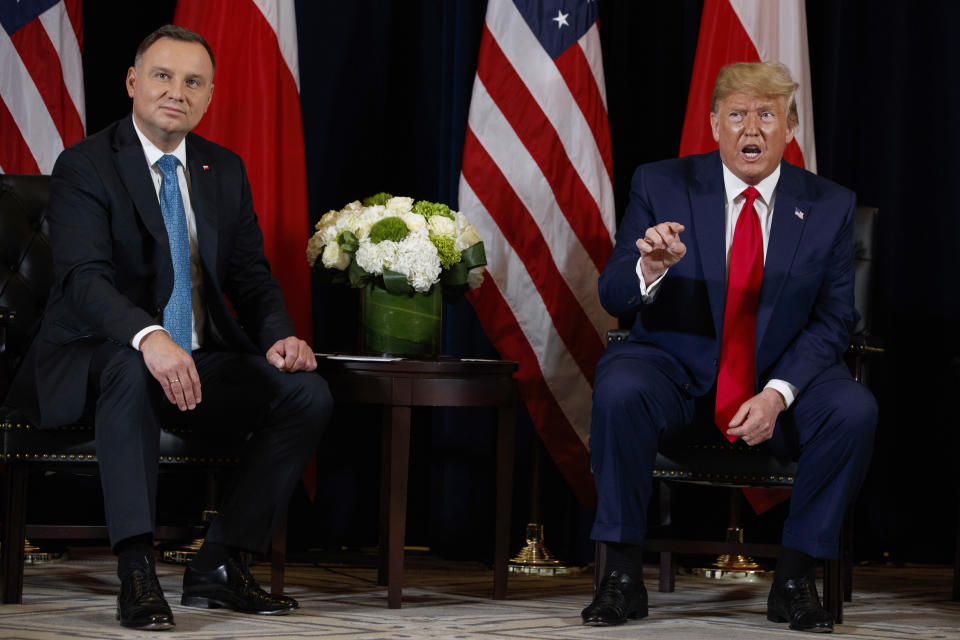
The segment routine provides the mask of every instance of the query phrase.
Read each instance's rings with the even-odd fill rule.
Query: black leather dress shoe
[[[642,618],[648,616],[648,596],[641,579],[635,579],[628,574],[617,570],[609,570],[602,578],[598,592],[591,604],[584,609],[581,614],[584,625],[597,626],[619,625],[630,619]]]
[[[768,598],[767,619],[774,622],[789,622],[789,628],[801,631],[828,633],[833,632],[833,619],[831,614],[822,607],[816,588],[815,582],[809,575],[794,579],[789,579],[773,585]]]
[[[224,564],[211,571],[198,571],[189,565],[184,574],[181,604],[185,606],[204,608],[228,608],[239,612],[272,615],[282,615],[300,607],[299,603],[293,598],[268,594],[261,588],[250,573],[245,564],[235,558],[229,558]]]
[[[143,566],[135,569],[122,580],[117,606],[117,618],[123,626],[149,630],[159,630],[172,629],[175,625],[171,609],[165,599],[153,566],[152,562],[145,562]]]

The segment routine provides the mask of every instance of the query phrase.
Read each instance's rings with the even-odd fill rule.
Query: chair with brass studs
[[[688,540],[669,538],[652,538],[645,541],[644,550],[660,553],[659,591],[672,592],[675,586],[676,554],[722,554],[728,556],[771,558],[780,556],[779,544],[743,542],[739,521],[741,488],[752,487],[789,489],[792,485],[797,463],[790,460],[782,460],[758,448],[749,447],[739,440],[729,443],[711,431],[700,429],[698,435],[692,430],[662,443],[655,462],[653,476],[659,483],[659,519],[655,530],[670,533],[674,503],[672,490],[675,483],[688,483],[730,488],[729,532],[724,541]],[[855,282],[855,303],[861,318],[852,338],[846,356],[851,372],[858,381],[862,381],[865,357],[882,351],[873,338],[870,323],[870,293],[872,289],[872,259],[875,248],[875,229],[877,209],[872,207],[857,207],[854,232]],[[840,558],[824,562],[823,597],[824,605],[833,615],[836,622],[842,622],[842,603],[851,600],[852,549],[851,544],[852,517],[849,510],[841,531]],[[595,589],[599,583],[605,561],[606,546],[598,542],[595,572]],[[608,342],[628,339],[629,330],[616,330],[607,333]]]
[[[25,539],[107,539],[107,527],[102,525],[39,525],[26,523],[28,480],[31,471],[96,472],[97,464],[92,421],[51,429],[39,429],[13,408],[0,406],[0,486],[3,500],[0,536],[0,585],[3,603],[22,602]],[[0,400],[5,398],[12,378],[38,327],[54,276],[45,212],[49,189],[49,176],[0,175]],[[206,494],[210,495],[209,480],[215,470],[235,466],[239,461],[243,437],[225,438],[221,434],[206,436],[178,424],[164,425],[160,445],[160,472],[206,470],[208,480]],[[274,541],[271,587],[276,594],[282,591],[285,524],[281,523]],[[155,533],[158,540],[187,540],[204,534],[200,523],[192,526],[159,526]]]

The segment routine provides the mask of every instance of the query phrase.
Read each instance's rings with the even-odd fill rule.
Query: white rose
[[[396,214],[406,213],[411,211],[414,200],[409,197],[393,197],[386,202],[386,208]]]
[[[307,245],[306,252],[308,263],[311,267],[315,264],[317,258],[320,254],[323,248],[323,242],[320,232],[313,234],[309,240]]]
[[[456,226],[454,221],[443,216],[436,215],[429,218],[428,225],[430,231],[435,234],[452,238],[456,237]]]
[[[482,285],[484,278],[484,267],[474,267],[476,268],[469,269],[467,273],[467,283],[470,289],[477,289]]]
[[[362,203],[358,200],[348,203],[344,208],[345,212],[347,210],[354,211],[358,210],[362,208]]]
[[[454,243],[454,248],[459,251],[462,251],[483,240],[476,228],[471,224],[467,224],[460,232]]]
[[[349,254],[341,250],[340,245],[334,242],[326,245],[323,251],[322,260],[324,267],[337,269],[343,271],[349,265],[350,259]]]
[[[330,210],[322,216],[315,226],[316,229],[319,230],[323,227],[334,224],[339,211],[334,210]]]
[[[408,213],[404,213],[399,216],[404,222],[410,232],[415,233],[419,232],[425,228],[427,223],[425,219],[422,215],[410,212]]]

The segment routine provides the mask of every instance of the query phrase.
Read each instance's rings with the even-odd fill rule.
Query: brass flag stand
[[[713,579],[738,580],[751,582],[756,580],[765,573],[764,569],[749,556],[740,554],[721,554],[709,566],[692,569],[694,574]],[[725,542],[743,543],[743,530],[740,526],[740,513],[742,492],[740,488],[730,488],[730,502],[729,525],[726,531]]]
[[[508,563],[508,572],[540,576],[552,576],[572,573],[573,569],[554,557],[543,542],[543,526],[540,522],[540,485],[541,463],[544,452],[539,436],[535,434],[531,444],[531,458],[530,469],[531,479],[530,518],[526,527],[526,545]]]

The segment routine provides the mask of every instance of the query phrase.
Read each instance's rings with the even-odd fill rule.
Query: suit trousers
[[[590,537],[599,541],[641,544],[645,538],[648,508],[652,492],[652,472],[657,450],[664,437],[695,424],[699,428],[712,429],[719,443],[724,436],[713,424],[712,405],[687,393],[693,381],[678,379],[676,360],[656,347],[628,342],[611,345],[598,364],[595,377],[590,445],[592,467],[598,495],[598,508]],[[798,460],[788,517],[784,525],[782,544],[818,558],[834,558],[838,556],[839,531],[846,509],[852,503],[869,468],[878,408],[871,392],[852,378],[843,363],[838,363],[819,374],[777,420],[772,438],[760,446],[779,456]]]
[[[96,402],[94,413],[95,439],[111,545],[128,537],[154,532],[161,425],[187,425],[195,431],[207,431],[209,435],[240,431],[248,434],[235,483],[221,496],[217,516],[208,529],[207,540],[264,555],[269,549],[275,527],[285,511],[302,470],[314,454],[334,406],[326,382],[314,372],[287,373],[277,370],[261,355],[199,349],[193,353],[202,386],[202,400],[195,409],[182,412],[167,400],[160,386],[147,369],[141,353],[127,346],[108,341],[99,348],[91,366],[89,385]]]

